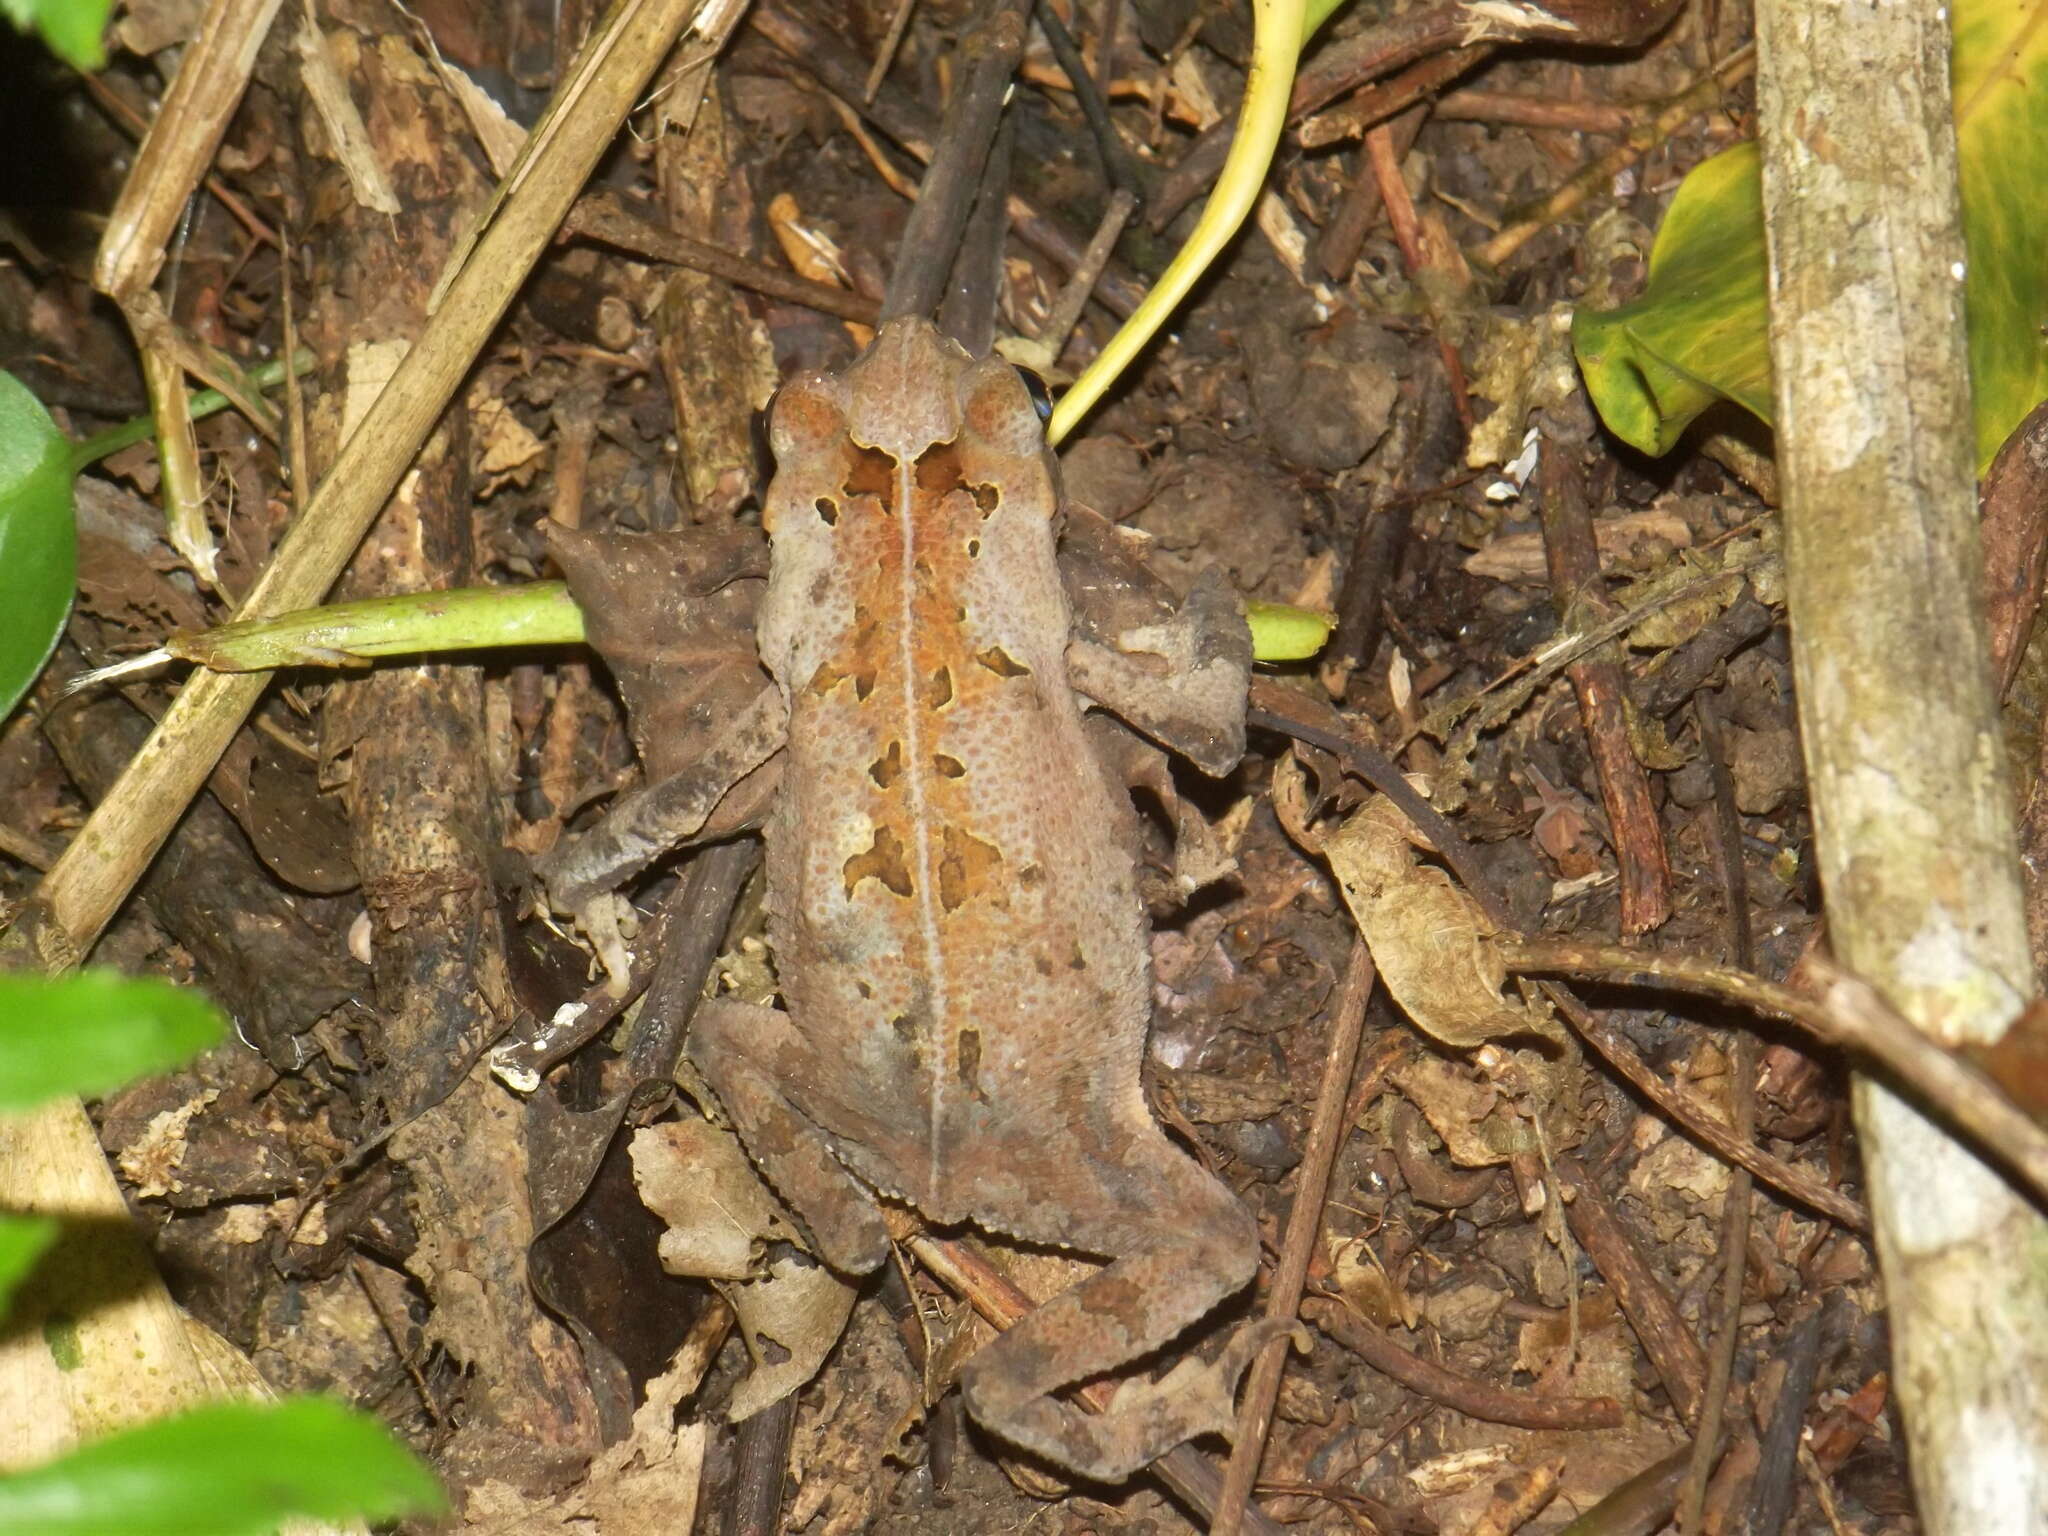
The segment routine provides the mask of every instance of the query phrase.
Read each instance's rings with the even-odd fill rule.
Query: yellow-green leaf
[[[1635,302],[1610,312],[1582,312],[1574,319],[1574,341],[1593,401],[1615,434],[1648,454],[1666,453],[1693,419],[1717,398],[1729,398],[1769,423],[1773,406],[1767,330],[1767,273],[1757,149],[1753,144],[1733,148],[1695,168],[1676,193],[1654,244],[1645,291]],[[2048,0],[1956,0],[1952,56],[1967,262],[1966,299],[1980,472],[2027,413],[2048,394],[2048,225],[2036,213],[2040,187],[2048,183]]]
[[[1328,614],[1289,605],[1248,599],[1245,606],[1252,635],[1255,660],[1268,663],[1306,660],[1321,649],[1334,625],[1334,619]]]

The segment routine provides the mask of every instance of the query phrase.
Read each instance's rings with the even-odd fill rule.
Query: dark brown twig
[[[736,1433],[736,1463],[723,1526],[723,1536],[777,1536],[784,1530],[782,1514],[789,1451],[797,1418],[798,1395],[792,1391],[738,1425]]]
[[[1078,322],[1098,278],[1136,208],[1138,200],[1128,191],[1119,190],[1112,196],[1080,266],[1074,270],[1053,303],[1035,338],[1005,354],[1020,364],[1051,372]]]
[[[1704,1393],[1706,1370],[1704,1353],[1613,1206],[1575,1158],[1566,1156],[1556,1159],[1557,1176],[1570,1196],[1565,1208],[1572,1234],[1608,1283],[1623,1312],[1651,1360],[1675,1408],[1687,1423],[1696,1423]]]
[[[1431,1400],[1477,1419],[1531,1429],[1594,1429],[1619,1427],[1623,1405],[1607,1397],[1568,1398],[1503,1390],[1455,1373],[1404,1348],[1345,1304],[1332,1298],[1312,1297],[1303,1302],[1304,1318],[1377,1370]]]
[[[1692,1138],[1732,1164],[1748,1169],[1755,1177],[1787,1197],[1860,1233],[1870,1232],[1870,1215],[1860,1203],[1811,1177],[1738,1135],[1712,1109],[1695,1101],[1687,1091],[1667,1083],[1651,1069],[1625,1035],[1563,988],[1545,983],[1544,993],[1586,1043]],[[1616,947],[1614,954],[1638,954]],[[1509,969],[1517,969],[1516,961],[1508,958]],[[1570,969],[1562,966],[1529,969]]]
[[[1362,152],[1356,156],[1345,194],[1314,242],[1315,264],[1332,283],[1343,282],[1354,267],[1366,236],[1384,206],[1369,154]],[[1429,113],[1419,104],[1387,119],[1397,160],[1406,156]]]
[[[1890,1075],[1961,1136],[2013,1173],[2037,1199],[2048,1199],[2048,1135],[1975,1066],[1948,1051],[1901,1016],[1870,985],[1816,954],[1802,962],[1815,994],[1685,956],[1644,952],[1616,946],[1520,939],[1502,943],[1500,954],[1509,970],[1595,976],[1625,984],[1667,984],[1787,1020],[1824,1043],[1854,1052]]]
[[[1025,43],[1027,0],[989,0],[976,25],[961,39],[953,86],[919,192],[898,245],[898,258],[880,309],[883,320],[904,316],[927,317],[937,307],[975,202],[1006,97]]]
[[[1733,1171],[1724,1196],[1720,1314],[1715,1326],[1706,1393],[1684,1487],[1679,1498],[1677,1523],[1682,1536],[1701,1532],[1707,1485],[1722,1434],[1739,1329],[1750,1226],[1752,1176],[1740,1166]],[[1748,893],[1742,848],[1742,831],[1716,705],[1711,694],[1703,691],[1694,698],[1703,754],[1713,776],[1714,841],[1735,960],[1745,971],[1754,967],[1754,942],[1748,918]],[[1758,1044],[1752,1031],[1736,1030],[1730,1049],[1730,1112],[1737,1133],[1746,1139],[1755,1135]]]
[[[1049,0],[1036,0],[1035,16],[1061,69],[1069,81],[1103,162],[1106,179],[1113,188],[1142,198],[1143,188],[1138,166],[1111,119],[1100,87],[1088,70],[1077,43]]]
[[[1496,50],[1483,45],[1466,48],[1455,48],[1417,62],[1385,82],[1365,88],[1333,110],[1303,120],[1297,137],[1305,150],[1357,137],[1424,102],[1447,84],[1491,58]]]
[[[1663,836],[1647,774],[1630,741],[1625,709],[1626,677],[1618,652],[1611,647],[1573,663],[1565,672],[1576,694],[1607,818],[1620,878],[1620,920],[1623,933],[1639,934],[1661,926],[1671,915],[1670,872]],[[1545,550],[1554,603],[1564,626],[1612,618],[1619,611],[1601,584],[1599,559],[1583,484],[1568,447],[1545,442],[1538,471]]]
[[[871,103],[863,100],[865,80],[862,62],[837,38],[815,26],[777,0],[759,0],[748,13],[748,23],[791,60],[793,66],[809,75],[921,161],[930,161],[938,131],[936,115],[885,80]],[[1069,273],[1081,264],[1086,243],[1081,238],[1013,193],[1007,202],[1011,220],[1018,237]],[[1102,274],[1095,295],[1115,314],[1126,318],[1143,298],[1143,288],[1129,273],[1113,264]]]
[[[1408,388],[1413,392],[1400,493],[1380,496],[1361,520],[1345,568],[1337,606],[1338,624],[1326,653],[1325,677],[1338,670],[1347,676],[1372,666],[1384,630],[1386,604],[1408,544],[1414,511],[1456,466],[1464,443],[1446,375],[1434,367],[1417,367]],[[1368,180],[1361,170],[1360,185]]]
[[[1001,297],[1007,285],[1005,260],[1008,230],[1006,199],[1011,181],[1017,125],[1015,117],[1006,117],[1000,125],[980,176],[978,190],[953,262],[937,317],[939,328],[976,356],[986,355],[994,345]]]
[[[1747,1536],[1777,1536],[1789,1515],[1792,1502],[1792,1480],[1806,1412],[1818,1375],[1826,1301],[1813,1301],[1787,1331],[1781,1353],[1786,1369],[1760,1444],[1760,1460],[1754,1481]]]
[[[680,234],[631,209],[617,193],[605,193],[583,199],[572,210],[564,226],[564,234],[591,239],[651,260],[704,272],[766,296],[871,326],[877,322],[880,307],[873,299],[851,291],[803,279],[780,269],[768,267]]]
[[[1371,953],[1361,937],[1354,940],[1332,1021],[1324,1068],[1279,1259],[1267,1297],[1267,1317],[1295,1318],[1322,1223],[1330,1173],[1351,1123],[1343,1113],[1355,1066],[1364,1016],[1375,975]],[[1284,1336],[1267,1345],[1251,1366],[1240,1400],[1237,1430],[1210,1536],[1236,1536],[1262,1460],[1290,1345]]]
[[[1382,752],[1353,736],[1332,708],[1267,678],[1253,678],[1246,721],[1253,726],[1277,732],[1329,752],[1372,788],[1388,797],[1428,839],[1466,888],[1487,905],[1492,890],[1472,848],[1444,817],[1410,785],[1398,766]],[[1503,930],[1515,927],[1495,897],[1489,915]],[[1322,718],[1306,718],[1311,709]]]
[[[1746,584],[1740,596],[1725,610],[1664,657],[1658,669],[1644,679],[1638,703],[1644,713],[1660,718],[1670,715],[1692,698],[1722,662],[1746,645],[1768,633],[1776,619],[1772,610],[1757,599]]]
[[[1445,240],[1427,240],[1402,172],[1396,151],[1393,124],[1382,122],[1366,131],[1364,147],[1366,163],[1386,211],[1405,269],[1412,280],[1432,274],[1459,286],[1470,277],[1461,259]],[[1436,337],[1454,409],[1465,437],[1470,437],[1473,423],[1462,356],[1448,334],[1438,326]],[[1434,317],[1436,305],[1432,295],[1442,291],[1443,283],[1421,287],[1426,309]]]
[[[862,101],[871,103],[892,65],[916,4],[916,0],[898,0],[883,42],[877,50],[863,90]]]

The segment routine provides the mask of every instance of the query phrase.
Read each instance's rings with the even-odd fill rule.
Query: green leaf
[[[1573,340],[1589,392],[1611,431],[1631,445],[1654,456],[1667,452],[1694,418],[1722,395],[1735,400],[1767,422],[1772,409],[1758,150],[1744,143],[1697,166],[1676,191],[1657,237],[1643,294],[1630,305],[1607,312],[1578,311],[1573,320]]]
[[[1320,650],[1334,626],[1334,619],[1328,614],[1278,603],[1250,600],[1245,605],[1252,636],[1254,659],[1261,662],[1288,662],[1308,659]]]
[[[1611,431],[1646,454],[1666,453],[1694,418],[1717,398],[1731,399],[1768,423],[1773,405],[1767,329],[1767,274],[1758,153],[1754,144],[1733,148],[1695,168],[1676,193],[1653,247],[1645,292],[1616,311],[1578,313],[1572,333],[1589,392]],[[1955,0],[1952,59],[1967,262],[1965,291],[1980,473],[2017,425],[2048,393],[2048,224],[2037,216],[2038,189],[2048,182],[2048,0]]]
[[[97,71],[105,66],[102,38],[113,0],[0,0],[0,8],[21,32],[38,31],[46,45],[61,59],[82,71]]]
[[[59,1228],[56,1220],[46,1217],[32,1217],[0,1213],[0,1316],[4,1316],[14,1291],[34,1267],[35,1262],[57,1235]]]
[[[321,1398],[301,1398],[270,1406],[234,1404],[207,1407],[107,1437],[52,1463],[0,1479],[0,1534],[14,1536],[267,1536],[286,1518],[383,1520],[439,1512],[445,1505],[431,1472],[372,1419]]]
[[[0,719],[9,713],[40,672],[55,645],[68,614],[75,584],[76,538],[73,517],[69,447],[63,435],[30,391],[10,375],[0,372]]]
[[[97,1095],[136,1078],[175,1067],[223,1037],[226,1028],[218,1011],[202,995],[153,978],[127,978],[111,972],[92,971],[59,978],[0,973],[0,1112],[21,1111],[63,1094]]]

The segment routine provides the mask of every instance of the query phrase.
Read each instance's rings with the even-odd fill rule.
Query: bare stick
[[[1363,940],[1355,938],[1332,1021],[1324,1068],[1279,1260],[1267,1297],[1267,1316],[1291,1321],[1296,1316],[1322,1222],[1330,1172],[1352,1122],[1343,1113],[1356,1060],[1365,1010],[1376,974],[1370,952]],[[1242,1394],[1236,1434],[1210,1536],[1238,1536],[1264,1451],[1289,1349],[1287,1337],[1271,1341],[1253,1362]]]
[[[1820,1041],[1856,1053],[1884,1070],[1945,1122],[2015,1173],[2037,1198],[2048,1202],[2048,1134],[2010,1101],[1990,1079],[1917,1029],[1864,981],[1815,954],[1803,963],[1820,990],[1814,995],[1692,957],[1568,941],[1517,940],[1503,943],[1500,955],[1510,970],[1562,972],[1624,982],[1663,982],[1791,1021]]]

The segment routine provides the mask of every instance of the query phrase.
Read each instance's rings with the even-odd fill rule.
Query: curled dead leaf
[[[1305,827],[1299,769],[1287,758],[1276,771],[1275,804],[1292,837],[1327,860],[1377,967],[1380,981],[1417,1028],[1444,1045],[1467,1050],[1498,1038],[1534,1035],[1563,1044],[1563,1031],[1549,1012],[1530,1002],[1503,996],[1507,972],[1490,940],[1495,930],[1474,902],[1440,870],[1417,859],[1408,818],[1385,797],[1373,796],[1332,834],[1319,838]]]
[[[643,1202],[670,1227],[658,1243],[663,1266],[672,1273],[710,1279],[732,1307],[754,1367],[733,1393],[730,1418],[741,1421],[811,1381],[842,1333],[852,1308],[855,1291],[825,1268],[789,1247],[768,1257],[769,1244],[801,1245],[798,1229],[730,1132],[700,1119],[645,1126],[634,1134],[630,1149],[636,1184]]]

